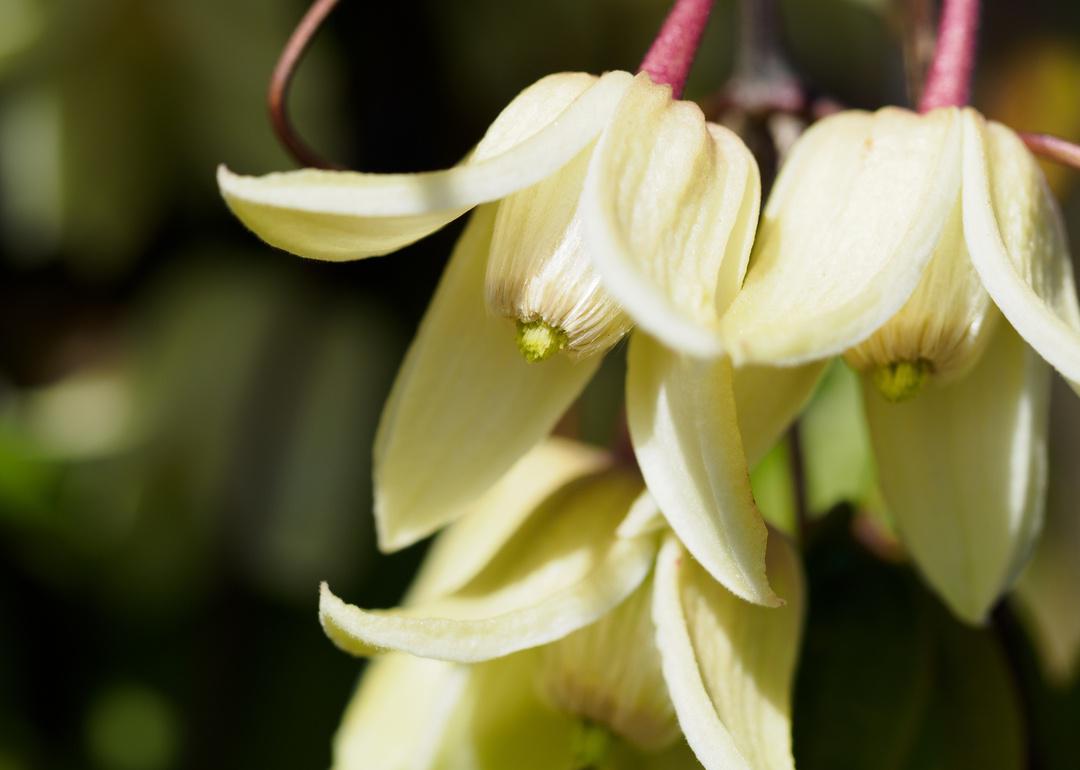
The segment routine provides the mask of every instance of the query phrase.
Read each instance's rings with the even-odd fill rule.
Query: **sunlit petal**
[[[918,284],[960,191],[960,123],[957,110],[941,110],[922,116],[895,108],[886,108],[874,113],[844,112],[819,122],[803,135],[784,166],[766,206],[746,282],[723,322],[724,336],[735,362],[796,363],[839,353],[866,338],[901,308]]]
[[[637,76],[595,149],[582,200],[586,243],[609,292],[620,301],[631,317],[644,329],[677,350],[706,355],[720,353],[719,318],[742,281],[756,227],[760,193],[758,170],[752,155],[738,137],[726,129],[706,122],[700,108],[689,102],[671,100],[670,87],[653,85],[646,75]]]
[[[1061,214],[1035,159],[1014,132],[997,123],[988,123],[971,109],[964,112],[964,231],[973,264],[990,296],[1023,338],[1078,389],[1080,381],[1080,309]]]
[[[684,736],[707,770],[791,770],[794,766],[791,750],[791,688],[800,641],[804,600],[803,581],[797,555],[783,536],[772,536],[769,541],[769,573],[778,592],[787,603],[782,608],[767,608],[748,604],[716,584],[673,537],[661,548],[655,579],[654,613],[665,678]]]
[[[866,387],[866,407],[882,491],[903,540],[927,580],[958,616],[969,622],[980,623],[1026,561],[1041,524],[1046,477],[1046,443],[1049,368],[1006,324],[1002,324],[972,373],[954,383],[929,388],[906,403],[888,403],[875,391]]]
[[[645,334],[634,334],[630,344],[627,383],[627,416],[636,457],[652,496],[675,532],[710,573],[733,592],[747,600],[762,604],[778,604],[765,574],[766,527],[754,504],[736,418],[730,366],[726,359],[695,359],[673,352]]]
[[[625,598],[648,576],[655,554],[655,537],[625,539],[614,537],[615,529],[640,491],[640,482],[631,474],[614,471],[580,480],[548,498],[478,575],[452,594],[389,611],[365,611],[342,602],[323,585],[319,615],[328,636],[343,650],[360,655],[393,649],[427,657],[464,662],[486,660],[556,640],[602,616]]]
[[[301,256],[326,260],[350,260],[389,253],[429,234],[477,204],[493,201],[541,180],[560,168],[588,145],[603,129],[632,78],[625,72],[611,72],[599,79],[580,73],[565,73],[545,78],[524,91],[503,112],[468,159],[448,170],[410,174],[377,174],[315,170],[311,169],[253,177],[235,175],[223,166],[218,169],[218,184],[233,214],[267,243]]]
[[[478,209],[459,242],[398,375],[381,419],[374,450],[375,514],[380,546],[390,551],[410,544],[457,518],[535,444],[545,437],[597,368],[599,356],[577,362],[561,355],[536,365],[525,362],[514,342],[514,323],[488,314],[484,302],[485,261],[491,237],[494,207]]]

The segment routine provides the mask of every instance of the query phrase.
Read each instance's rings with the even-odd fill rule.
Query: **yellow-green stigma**
[[[928,379],[932,371],[931,363],[923,358],[913,361],[898,361],[873,369],[870,376],[874,385],[884,398],[891,402],[896,403],[908,400],[918,394]]]
[[[518,347],[525,359],[531,363],[544,361],[566,347],[568,340],[567,334],[560,329],[554,328],[545,322],[539,319],[530,321],[518,321],[516,341]]]
[[[572,753],[574,761],[575,770],[596,770],[606,766],[606,762],[612,750],[615,738],[606,728],[599,724],[588,720],[581,720],[578,724],[572,738]]]

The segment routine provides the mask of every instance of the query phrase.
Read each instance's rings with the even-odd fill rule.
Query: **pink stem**
[[[671,85],[674,98],[680,98],[713,5],[713,0],[675,0],[673,7],[641,64],[640,71],[647,73],[655,83]]]
[[[1073,168],[1080,169],[1080,146],[1058,137],[1046,134],[1032,133],[1023,133],[1018,134],[1032,153]]]
[[[938,37],[934,55],[919,105],[919,112],[925,112],[941,107],[963,106],[969,103],[971,81],[974,68],[980,5],[979,0],[944,0],[938,30]]]

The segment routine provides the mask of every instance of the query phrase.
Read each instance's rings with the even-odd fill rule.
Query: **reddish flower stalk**
[[[971,83],[974,69],[980,6],[979,0],[944,0],[938,30],[938,37],[934,55],[919,105],[919,112],[926,112],[939,107],[963,106],[969,103]]]
[[[639,70],[648,74],[655,83],[671,85],[674,98],[680,98],[713,5],[713,0],[676,0],[671,10],[640,66]]]
[[[1046,134],[1034,133],[1023,133],[1018,134],[1032,153],[1073,168],[1080,169],[1080,146],[1058,137]]]
[[[280,142],[300,164],[307,167],[336,169],[341,167],[324,160],[302,140],[293,127],[288,115],[286,101],[292,78],[312,39],[326,18],[337,5],[339,0],[315,0],[290,37],[273,70],[267,96],[271,124]]]

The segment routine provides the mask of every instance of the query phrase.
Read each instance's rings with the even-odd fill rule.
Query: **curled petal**
[[[490,490],[469,507],[469,512],[441,533],[427,554],[420,573],[409,590],[409,602],[416,602],[450,593],[462,587],[489,563],[524,524],[544,500],[569,483],[608,467],[611,463],[611,455],[587,445],[553,436],[541,443],[518,461]],[[628,519],[638,505],[635,501]]]
[[[514,323],[488,314],[484,301],[484,275],[494,216],[494,207],[478,209],[462,236],[398,374],[381,419],[374,448],[375,514],[380,546],[387,551],[405,547],[461,516],[493,484],[549,432],[595,371],[600,358],[575,361],[560,355],[536,365],[525,362],[514,342]]]
[[[819,122],[802,136],[782,170],[765,210],[746,282],[723,321],[724,336],[735,362],[794,364],[839,353],[869,336],[903,306],[918,284],[960,191],[960,113],[950,108],[921,116],[892,107],[873,113],[843,112]]]
[[[722,351],[718,320],[742,282],[757,222],[760,185],[756,162],[740,139],[728,130],[706,122],[700,109],[692,103],[672,100],[669,87],[654,85],[643,73],[635,79],[594,151],[582,198],[586,244],[608,291],[623,304],[624,309],[642,328],[675,349],[701,355],[714,355]]]
[[[582,73],[565,73],[545,78],[524,91],[499,116],[477,148],[463,163],[443,171],[408,174],[376,174],[309,169],[254,177],[236,175],[223,166],[218,169],[218,186],[233,213],[267,243],[303,257],[335,261],[357,259],[390,253],[429,234],[476,205],[498,199],[537,182],[555,172],[587,146],[602,131],[632,78],[627,72],[611,72],[598,79]]]
[[[650,492],[673,530],[705,568],[731,591],[751,602],[773,605],[780,603],[768,583],[765,568],[767,530],[754,502],[736,418],[730,364],[726,359],[695,359],[672,351],[644,334],[634,334],[630,344],[627,383],[627,417],[636,456]]]
[[[323,586],[320,604],[320,619],[328,636],[343,650],[360,656],[383,650],[398,650],[425,657],[462,662],[487,660],[554,641],[597,619],[625,599],[649,575],[655,554],[655,537],[624,539],[615,537],[615,529],[640,491],[640,481],[615,471],[580,480],[550,497],[480,573],[454,593],[389,611],[366,611],[344,603]]]
[[[964,110],[964,174],[963,197],[964,232],[972,262],[987,291],[1010,323],[1041,356],[1067,378],[1075,389],[1080,388],[1080,309],[1060,211],[1033,156],[1014,132],[997,123],[988,123],[973,110]]]
[[[961,619],[979,624],[1025,563],[1041,527],[1046,479],[1046,441],[1049,389],[1049,368],[1007,325],[1002,324],[974,369],[967,376],[952,383],[928,389],[906,403],[887,403],[876,391],[866,387],[866,407],[882,492],[902,539],[931,586]]]
[[[769,541],[769,573],[786,606],[775,609],[748,604],[715,583],[673,537],[666,540],[657,562],[653,611],[665,680],[684,736],[706,770],[794,770],[791,748],[791,687],[800,643],[804,598],[803,582],[797,554],[782,536],[772,536]]]

